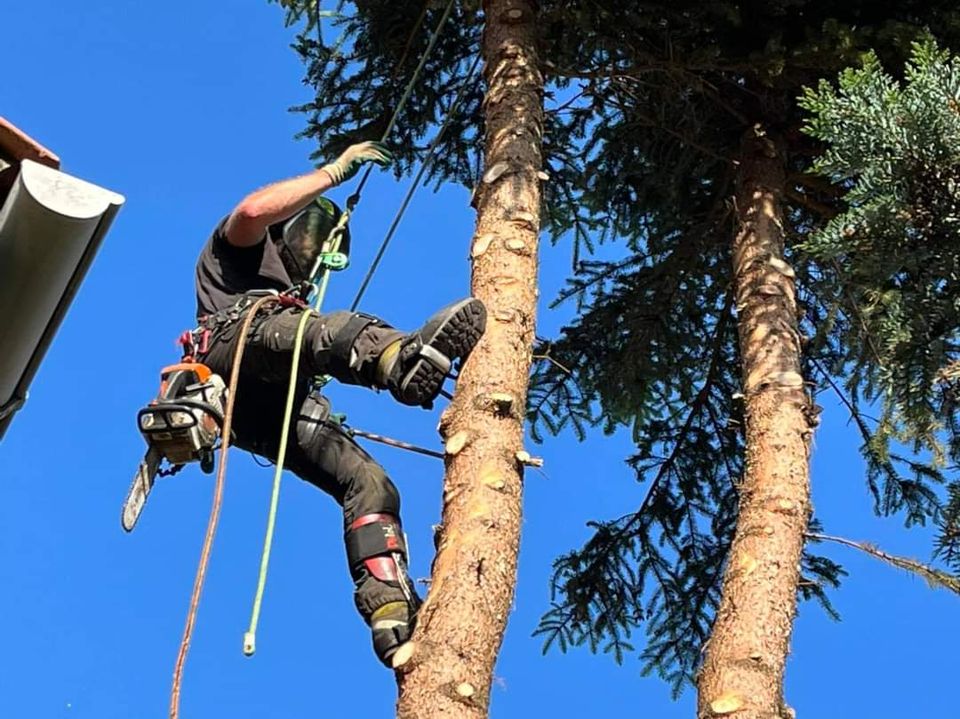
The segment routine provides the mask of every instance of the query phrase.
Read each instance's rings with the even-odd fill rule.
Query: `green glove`
[[[369,141],[349,146],[333,163],[325,165],[321,169],[327,172],[333,181],[334,185],[339,185],[356,175],[363,164],[373,162],[384,168],[392,162],[392,155],[381,142]]]

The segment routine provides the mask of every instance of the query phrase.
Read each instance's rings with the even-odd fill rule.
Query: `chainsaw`
[[[226,390],[224,380],[201,363],[186,362],[166,367],[161,371],[161,381],[158,397],[137,413],[138,427],[148,447],[128,492],[122,509],[121,521],[123,529],[128,532],[132,531],[143,509],[157,476],[167,476],[178,472],[184,465],[196,461],[204,473],[212,473],[214,466],[214,452],[222,429]],[[165,461],[168,467],[160,468]]]

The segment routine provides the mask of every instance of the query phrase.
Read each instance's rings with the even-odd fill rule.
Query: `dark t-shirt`
[[[270,289],[282,291],[293,285],[282,263],[274,242],[266,238],[257,245],[242,248],[230,245],[225,236],[224,229],[226,217],[216,227],[199,256],[196,268],[197,318],[232,306],[241,294],[254,290]]]

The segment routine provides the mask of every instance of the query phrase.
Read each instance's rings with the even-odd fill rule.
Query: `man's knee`
[[[347,523],[359,516],[371,513],[386,513],[399,516],[400,504],[399,492],[382,467],[339,429],[330,423],[330,403],[323,395],[311,394],[304,399],[297,419],[296,430],[297,442],[309,463],[331,477],[336,486],[334,493],[343,505]]]
[[[399,517],[400,509],[400,498],[399,491],[380,466],[371,461],[358,466],[351,474],[351,480],[344,503],[345,513],[348,519],[370,514],[383,513]]]
[[[339,311],[324,316],[321,327],[310,337],[314,354],[325,367],[325,371],[345,384],[375,385],[375,364],[385,347],[403,335],[379,318],[367,314]]]

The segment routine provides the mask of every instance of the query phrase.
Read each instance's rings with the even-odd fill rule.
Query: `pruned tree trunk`
[[[739,517],[725,572],[721,601],[699,676],[698,718],[729,716],[738,719],[773,719],[793,714],[782,702],[782,683],[794,615],[804,537],[810,511],[808,451],[812,429],[801,370],[794,273],[784,260],[782,196],[785,189],[784,160],[775,142],[757,126],[743,139],[736,200],[738,231],[734,241],[733,258],[746,421],[745,475],[740,486]]]
[[[399,650],[395,660],[400,691],[397,714],[402,719],[487,717],[493,671],[514,595],[521,520],[523,465],[523,426],[535,324],[539,220],[543,85],[535,44],[536,3],[531,0],[486,0],[483,46],[487,92],[485,102],[485,172],[474,199],[478,219],[471,252],[473,294],[485,302],[488,312],[487,331],[460,374],[455,398],[443,416],[440,429],[447,446],[443,515],[431,584],[412,642]]]

